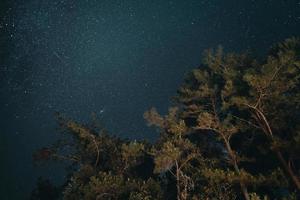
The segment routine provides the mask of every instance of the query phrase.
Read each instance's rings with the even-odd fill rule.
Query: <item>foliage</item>
[[[209,50],[205,52],[202,64],[187,75],[184,82],[178,90],[175,104],[171,107],[166,115],[160,115],[154,107],[143,114],[149,126],[154,126],[160,134],[158,140],[153,144],[142,141],[130,141],[112,136],[101,128],[93,125],[83,125],[58,114],[57,117],[62,131],[70,136],[49,147],[41,149],[34,156],[35,160],[67,160],[72,167],[66,184],[61,187],[63,199],[129,199],[133,200],[142,199],[176,199],[181,200],[194,199],[218,199],[222,200],[237,199],[255,200],[270,199],[298,199],[300,188],[300,159],[300,128],[299,124],[300,112],[300,40],[296,38],[291,38],[272,47],[265,60],[257,60],[246,54],[225,53],[221,47],[216,50]]]

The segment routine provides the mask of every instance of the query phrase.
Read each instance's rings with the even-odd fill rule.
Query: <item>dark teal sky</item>
[[[167,110],[171,97],[175,95],[177,88],[182,81],[185,73],[200,65],[202,50],[222,44],[226,51],[250,50],[258,55],[264,55],[270,45],[291,36],[300,36],[300,0],[294,0],[234,0],[230,1],[218,0],[175,0],[171,1],[153,0],[60,0],[43,1],[37,0],[15,1],[3,0],[0,4],[0,118],[1,182],[0,189],[1,199],[26,199],[38,176],[45,175],[55,180],[63,178],[60,166],[34,167],[31,158],[33,151],[54,141],[58,134],[53,112],[60,111],[77,120],[88,121],[92,112],[96,113],[108,130],[122,137],[153,140],[156,135],[153,130],[147,128],[142,117],[144,111],[155,105],[161,113]]]

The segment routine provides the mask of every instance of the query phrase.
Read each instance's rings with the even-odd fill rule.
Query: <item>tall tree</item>
[[[147,200],[172,199],[183,200],[194,199],[220,199],[225,200],[242,199],[251,200],[270,199],[294,200],[300,198],[300,124],[300,39],[291,38],[272,47],[266,59],[258,61],[248,54],[224,53],[220,46],[216,51],[210,49],[204,53],[203,62],[199,67],[191,71],[178,91],[175,102],[166,115],[161,115],[153,108],[143,114],[149,126],[155,126],[160,133],[157,141],[153,144],[142,141],[131,141],[115,137],[106,133],[104,129],[95,123],[85,125],[74,121],[59,114],[57,116],[60,127],[66,137],[47,148],[43,148],[34,154],[34,160],[46,160],[67,161],[71,166],[67,180],[60,188],[54,187],[47,181],[40,181],[38,186],[33,193],[32,199],[46,198],[45,192],[49,191],[53,194],[52,198],[62,198],[68,200],[85,199],[138,200],[143,199]]]
[[[238,143],[243,144],[248,141],[249,133],[252,138],[256,138],[257,145],[267,144],[262,148],[274,152],[286,174],[294,184],[296,189],[299,191],[299,176],[297,170],[299,170],[299,148],[299,104],[300,100],[299,81],[299,53],[299,39],[293,38],[285,41],[272,48],[270,54],[266,60],[260,62],[252,58],[246,54],[224,54],[222,48],[218,48],[216,52],[209,50],[205,53],[204,60],[201,66],[190,73],[182,87],[179,89],[177,99],[183,111],[183,115],[186,122],[196,129],[205,129],[210,130],[220,136],[223,142],[231,163],[237,174],[242,174],[238,162],[243,161],[243,166],[248,159],[240,154],[249,151],[246,146],[236,145]],[[249,199],[246,185],[241,176],[240,185],[245,199]],[[262,132],[265,135],[268,142],[257,140]],[[232,149],[231,140],[235,144],[236,150]],[[254,150],[258,156],[260,149],[257,148]],[[255,168],[254,172],[260,171]]]
[[[160,129],[161,133],[161,141],[157,144],[153,150],[153,153],[155,165],[155,169],[154,169],[156,173],[164,173],[169,172],[176,180],[177,200],[187,200],[190,196],[189,191],[193,189],[194,183],[187,171],[191,162],[199,162],[201,159],[201,155],[194,144],[193,144],[185,137],[188,131],[184,121],[180,119],[180,116],[178,116],[178,108],[174,107],[171,107],[168,114],[164,117],[160,116],[154,108],[144,114],[144,118],[148,121],[148,125],[154,125]]]

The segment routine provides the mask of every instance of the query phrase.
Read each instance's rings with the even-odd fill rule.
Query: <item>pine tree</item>
[[[252,200],[273,199],[292,200],[299,199],[300,187],[300,124],[300,39],[291,38],[272,47],[266,60],[256,60],[249,54],[225,53],[220,46],[216,51],[210,49],[204,53],[202,64],[187,75],[175,98],[175,102],[166,115],[161,115],[153,108],[143,114],[149,126],[155,126],[160,134],[157,141],[152,144],[145,141],[131,141],[114,137],[95,122],[91,124],[82,124],[57,113],[57,117],[63,138],[54,144],[39,150],[32,156],[37,161],[59,161],[69,165],[68,178],[61,187],[54,187],[47,181],[40,181],[37,188],[32,192],[32,199],[46,198],[45,192],[54,193],[51,197],[69,200],[84,199],[103,199],[158,200],[163,199],[176,200],[219,199],[226,200],[241,199]]]
[[[176,180],[176,184],[177,200],[187,200],[190,196],[188,191],[193,190],[194,182],[188,174],[188,170],[192,161],[197,162],[201,159],[201,154],[197,149],[185,136],[188,131],[184,121],[180,119],[180,116],[178,116],[178,108],[173,107],[169,109],[169,113],[165,117],[160,116],[154,108],[144,114],[144,118],[148,121],[148,125],[154,125],[160,129],[161,135],[161,141],[157,144],[153,150],[154,161],[155,163],[155,167],[154,171],[157,173],[164,173],[169,172]]]
[[[230,54],[224,55],[222,48],[218,48],[215,53],[211,50],[206,52],[203,63],[199,68],[194,70],[190,73],[182,87],[179,89],[177,99],[179,104],[182,108],[185,120],[193,129],[210,130],[210,133],[218,134],[223,143],[231,165],[232,165],[236,174],[240,176],[240,185],[245,198],[249,200],[249,195],[247,189],[247,185],[258,184],[257,178],[252,179],[255,182],[245,184],[243,176],[253,176],[249,171],[252,171],[261,177],[263,174],[257,174],[257,171],[262,172],[256,169],[260,163],[251,164],[246,162],[252,160],[241,153],[249,154],[250,146],[254,156],[262,154],[260,151],[273,151],[277,157],[287,177],[290,177],[299,192],[299,179],[297,173],[299,166],[297,155],[299,143],[298,144],[299,133],[298,129],[299,115],[299,39],[292,38],[287,40],[273,48],[266,61],[259,62],[253,59],[248,54]],[[269,166],[268,171],[276,172],[277,168],[277,162],[274,166]],[[245,144],[249,135],[256,142],[255,147],[253,142],[249,141],[250,144]],[[259,142],[261,132],[265,135],[267,142],[263,139]],[[248,172],[244,169],[240,170],[239,163],[248,168]],[[265,174],[264,178],[259,178],[265,180],[270,176]],[[256,148],[264,146],[262,149]],[[236,146],[234,150],[232,146]],[[252,164],[252,169],[249,168]]]

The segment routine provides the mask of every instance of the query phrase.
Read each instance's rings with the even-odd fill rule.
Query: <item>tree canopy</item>
[[[43,191],[53,191],[53,198],[70,200],[83,199],[115,199],[144,200],[175,199],[179,200],[216,199],[224,200],[243,199],[249,200],[276,199],[300,199],[300,189],[300,43],[300,38],[291,38],[272,46],[265,59],[256,59],[248,53],[224,53],[222,47],[205,51],[201,65],[190,72],[179,89],[167,114],[161,115],[154,107],[143,113],[148,125],[156,127],[160,134],[156,142],[134,141],[114,137],[96,124],[84,125],[57,113],[57,118],[63,133],[69,135],[51,146],[41,149],[34,154],[35,162],[67,160],[71,167],[65,184],[59,187],[52,186],[46,181],[39,181],[38,187],[32,192],[32,199],[45,199]]]

